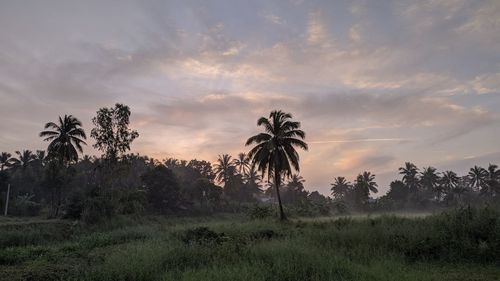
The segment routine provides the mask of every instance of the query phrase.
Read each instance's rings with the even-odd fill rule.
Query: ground
[[[500,267],[496,266],[497,245],[482,240],[467,248],[449,248],[457,230],[447,234],[442,231],[440,218],[424,217],[402,217],[394,216],[343,218],[327,217],[319,219],[294,219],[287,222],[280,222],[272,218],[251,220],[242,215],[219,215],[214,217],[192,218],[139,217],[118,217],[107,222],[91,226],[72,221],[10,218],[0,220],[0,280],[184,280],[385,280],[477,280],[500,280]]]

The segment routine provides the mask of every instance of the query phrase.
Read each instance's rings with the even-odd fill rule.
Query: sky
[[[294,0],[272,1],[134,1],[0,0],[0,151],[45,149],[47,145],[37,136],[46,122],[56,120],[60,115],[71,114],[80,119],[88,134],[92,127],[91,119],[99,108],[112,106],[117,102],[128,104],[132,110],[131,127],[141,135],[132,145],[132,152],[162,159],[168,158],[216,160],[218,154],[246,152],[245,139],[261,131],[256,124],[257,119],[275,109],[292,113],[294,118],[302,123],[310,151],[301,151],[301,172],[307,189],[329,194],[330,184],[335,176],[344,176],[353,181],[358,173],[367,170],[375,174],[381,194],[385,192],[391,180],[400,178],[396,169],[409,160],[419,167],[434,166],[441,171],[450,169],[464,175],[474,164],[485,166],[500,160],[500,1],[438,0],[406,1],[308,1]],[[92,148],[93,140],[89,139],[85,154],[99,154]]]

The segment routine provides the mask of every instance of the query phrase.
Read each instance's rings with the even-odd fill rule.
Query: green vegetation
[[[500,213],[491,209],[475,209],[465,208],[450,212],[418,218],[409,218],[386,215],[356,219],[350,217],[300,220],[296,219],[281,223],[271,219],[254,220],[239,215],[191,218],[179,218],[151,217],[138,219],[119,217],[101,224],[92,226],[66,221],[47,221],[6,219],[0,222],[0,280],[249,280],[494,280],[498,280],[500,273]]]

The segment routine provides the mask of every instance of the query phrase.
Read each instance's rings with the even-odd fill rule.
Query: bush
[[[258,205],[254,205],[253,207],[248,210],[248,215],[251,219],[255,220],[256,219],[263,219],[271,217],[275,215],[275,212],[272,206],[266,205],[261,205],[263,206]]]
[[[218,233],[213,231],[206,227],[196,227],[198,228],[190,229],[186,230],[182,236],[181,240],[186,244],[207,245],[219,245],[223,242],[227,240],[227,236],[223,233]]]

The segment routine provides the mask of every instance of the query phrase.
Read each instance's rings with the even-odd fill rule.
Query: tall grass
[[[128,219],[102,226],[90,232],[75,232],[69,237],[57,241],[52,238],[31,243],[18,243],[0,248],[0,280],[155,280],[389,280],[496,280],[500,273],[500,213],[491,209],[465,209],[419,218],[385,216],[364,219],[337,218],[280,223],[272,219],[250,220],[241,217],[168,219],[158,218],[148,218],[135,225]],[[26,226],[27,232],[16,232],[30,238],[31,226]]]

